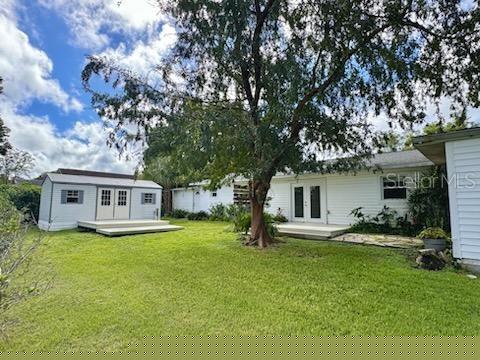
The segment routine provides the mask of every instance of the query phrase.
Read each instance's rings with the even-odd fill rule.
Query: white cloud
[[[177,39],[176,31],[170,24],[166,23],[162,26],[161,32],[155,37],[153,37],[145,41],[141,40],[135,42],[131,49],[128,49],[124,43],[120,44],[117,48],[108,48],[100,54],[109,58],[119,65],[141,75],[147,75],[155,66],[159,64],[162,58],[169,49],[173,46]]]
[[[124,35],[133,37],[155,33],[159,24],[164,20],[159,11],[156,0],[43,0],[39,0],[39,3],[48,9],[56,11],[66,22],[70,29],[73,44],[80,47],[88,49],[99,50],[109,45],[111,33],[119,33]]]
[[[128,161],[124,157],[120,159],[116,150],[108,148],[106,141],[108,132],[100,122],[88,123],[77,121],[72,128],[63,133],[59,132],[47,117],[39,117],[17,114],[5,103],[0,103],[0,112],[7,126],[11,129],[10,140],[15,146],[31,153],[35,160],[35,167],[30,175],[35,176],[42,172],[59,168],[74,168],[125,173],[133,173],[139,159],[135,157]]]
[[[60,107],[65,111],[73,110],[77,111],[83,108],[82,104],[76,99],[70,96],[63,90],[58,81],[51,77],[53,66],[52,62],[45,52],[32,46],[27,35],[18,29],[13,9],[13,2],[7,2],[5,7],[0,10],[0,34],[2,34],[2,39],[0,42],[0,75],[4,78],[5,84],[5,95],[12,104],[12,106],[18,106],[27,103],[33,99],[51,103]]]

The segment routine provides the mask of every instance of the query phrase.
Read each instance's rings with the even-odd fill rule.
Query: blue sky
[[[105,145],[107,130],[90,105],[90,97],[82,88],[80,76],[87,54],[105,55],[141,74],[149,72],[175,41],[175,30],[159,11],[153,0],[0,0],[0,74],[4,79],[5,94],[0,99],[0,114],[11,131],[10,141],[15,146],[32,153],[35,159],[35,168],[32,175],[62,167],[87,168],[93,170],[132,172],[138,163],[141,148],[133,149],[130,154],[131,160],[120,159],[115,151]]]

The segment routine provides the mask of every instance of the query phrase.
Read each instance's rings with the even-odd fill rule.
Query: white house
[[[281,213],[291,222],[299,222],[325,224],[350,225],[354,220],[350,213],[354,208],[362,207],[365,215],[376,215],[385,205],[403,215],[407,210],[407,201],[409,186],[413,186],[416,178],[433,163],[417,150],[406,151],[377,154],[370,161],[370,166],[382,169],[377,171],[361,171],[355,174],[350,173],[346,174],[278,174],[271,180],[271,187],[268,194],[269,201],[266,210],[272,214]],[[224,187],[213,192],[203,189],[204,182],[185,188],[174,189],[173,198],[173,208],[191,211],[207,210],[215,203],[230,204],[234,202],[234,186]],[[247,185],[246,181],[237,180],[236,184]]]
[[[137,220],[159,220],[162,191],[161,186],[151,181],[137,180],[127,175],[68,169],[60,169],[55,172],[47,173],[44,178],[42,186],[38,226],[42,229],[53,231],[77,227],[79,221]]]
[[[480,128],[471,128],[471,129],[414,138],[414,144],[420,151],[437,164],[446,164],[449,195],[449,202],[452,234],[453,252],[454,257],[460,259],[468,267],[480,272]]]

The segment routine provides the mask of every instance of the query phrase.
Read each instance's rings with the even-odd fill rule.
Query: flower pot
[[[442,251],[446,249],[446,240],[444,239],[423,239],[424,247],[424,248],[429,249],[433,249],[437,251]]]

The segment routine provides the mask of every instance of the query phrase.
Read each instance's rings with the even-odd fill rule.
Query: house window
[[[102,190],[101,195],[101,206],[110,206],[111,202],[111,190]]]
[[[217,192],[212,192],[211,196],[212,194],[212,197],[217,197]]]
[[[118,195],[118,206],[126,206],[127,204],[127,191],[125,190],[119,190]]]
[[[144,196],[144,204],[153,204],[153,195],[155,194],[151,193],[145,193]]]
[[[383,199],[387,200],[390,199],[407,199],[407,188],[405,184],[405,179],[400,177],[390,177],[388,178],[382,178],[383,192]]]
[[[79,191],[77,190],[67,190],[66,195],[66,203],[79,203]]]

